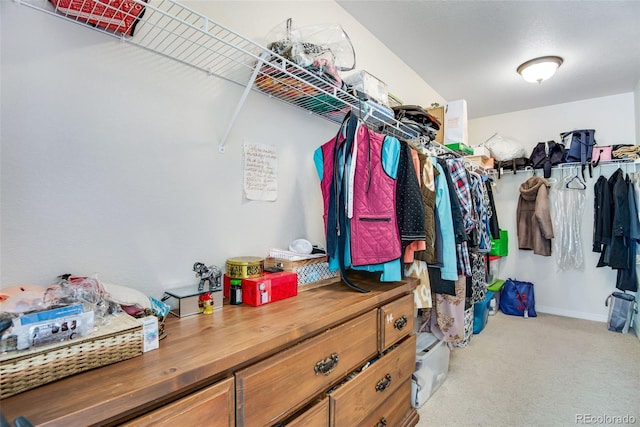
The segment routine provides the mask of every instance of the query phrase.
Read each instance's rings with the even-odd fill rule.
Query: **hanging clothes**
[[[556,258],[556,264],[558,271],[575,270],[584,270],[584,264],[582,235],[582,219],[584,212],[584,207],[586,198],[585,189],[571,188],[564,184],[558,189],[552,190],[553,210],[553,225],[554,233],[553,248]]]
[[[637,201],[635,195],[634,186],[627,174],[626,184],[627,183],[629,211],[629,236],[627,252],[628,262],[629,267],[625,269],[619,269],[617,273],[616,288],[620,290],[627,291],[637,292],[638,288],[638,281],[636,265],[637,243],[640,239],[640,224],[638,220]]]
[[[634,185],[624,174],[623,170],[619,168],[607,179],[600,175],[594,187],[595,198],[594,205],[594,230],[593,251],[601,253],[596,267],[608,266],[617,271],[616,288],[625,291],[637,291],[638,287],[635,258],[637,245],[635,244],[640,226],[637,222],[638,216]]]
[[[470,253],[470,257],[472,262],[472,273],[471,277],[467,277],[467,296],[471,305],[480,302],[485,301],[487,292],[486,271],[486,258],[484,254],[476,250],[472,250]]]
[[[488,197],[485,192],[485,188],[483,180],[487,179],[474,172],[469,172],[469,176],[474,203],[474,215],[476,216],[477,242],[477,251],[484,253],[489,253],[491,246],[490,222],[488,206],[489,204]]]
[[[597,180],[594,186],[594,216],[593,239],[593,252],[602,254],[597,266],[599,267],[604,266],[604,253],[607,247],[611,242],[612,207],[610,187],[607,178],[601,175]]]
[[[425,216],[424,215],[425,231],[425,247],[423,251],[414,253],[415,259],[423,261],[430,265],[437,266],[442,266],[442,250],[438,251],[437,240],[442,241],[439,227],[436,226],[436,179],[439,174],[432,161],[424,154],[418,152],[419,162],[419,170],[421,174],[421,190]]]
[[[546,179],[537,176],[533,176],[521,184],[519,189],[520,193],[517,206],[517,232],[519,249],[532,250],[536,254],[544,256],[551,256],[551,240],[554,236],[552,221],[550,213],[549,198],[548,191],[549,183]]]
[[[416,241],[420,241],[424,242],[426,238],[425,225],[425,213],[424,204],[422,198],[422,193],[414,165],[410,147],[406,142],[401,142],[396,184],[396,212],[403,253],[410,244]]]
[[[364,291],[348,279],[345,269],[350,268],[381,273],[380,281],[399,281],[402,276],[400,257],[401,245],[395,211],[396,193],[396,180],[400,149],[400,144],[397,139],[371,131],[356,116],[348,115],[336,136],[314,152],[314,162],[320,179],[324,205],[324,216],[329,266],[333,271],[340,269],[345,283],[356,290]]]
[[[629,268],[628,255],[626,250],[627,242],[624,236],[629,236],[630,229],[629,214],[628,187],[624,177],[624,173],[619,167],[609,178],[599,177],[594,188],[595,197],[594,220],[596,232],[594,232],[594,252],[601,252],[597,267],[609,266],[615,269],[622,269]]]
[[[454,217],[454,223],[462,223],[463,231],[462,229],[463,237],[459,242],[456,238],[456,249],[458,273],[467,276],[471,276],[471,264],[468,247],[468,241],[471,235],[475,230],[475,224],[473,210],[473,202],[467,177],[467,172],[462,159],[446,159],[445,164],[451,178],[453,189],[452,197],[456,199],[460,207],[460,211],[453,211],[452,215],[460,215],[461,221]]]
[[[467,236],[465,231],[464,220],[462,215],[462,211],[459,200],[456,194],[455,185],[448,168],[445,159],[431,156],[432,161],[440,166],[439,171],[446,181],[446,188],[449,193],[449,197],[451,208],[451,214],[453,221],[455,242],[460,243],[467,240]]]
[[[432,299],[434,307],[431,311],[431,332],[439,339],[447,343],[461,343],[464,339],[465,335],[464,331],[465,327],[464,315],[466,294],[466,277],[461,275],[455,283],[455,295],[434,294]]]
[[[423,213],[424,223],[423,228],[425,232],[424,239],[411,242],[407,245],[403,252],[403,261],[406,263],[410,263],[414,261],[416,252],[423,252],[427,250],[427,241],[433,233],[434,224],[427,221],[427,217],[433,218],[433,205],[430,206],[425,202],[423,193],[422,170],[419,153],[415,148],[409,147],[411,156],[419,185],[421,194],[423,199],[421,205]],[[432,212],[427,212],[429,208]],[[434,193],[434,201],[435,199],[435,191]],[[420,203],[418,200],[416,203]]]
[[[462,218],[464,226],[464,232],[468,237],[476,227],[476,219],[474,213],[473,201],[466,168],[465,167],[463,159],[454,158],[452,159],[446,159],[446,164],[449,170],[455,191],[459,201]]]
[[[440,228],[442,238],[441,240],[442,256],[441,279],[454,281],[458,280],[455,242],[456,242],[453,210],[454,200],[457,200],[455,196],[452,198],[446,177],[448,176],[445,170],[437,159],[430,158],[434,166],[438,172],[436,179],[436,200],[437,220],[436,225]]]
[[[486,203],[489,219],[490,231],[492,239],[496,240],[500,238],[500,230],[498,216],[495,204],[492,187],[492,179],[484,179],[485,194],[487,199]]]
[[[618,169],[612,175],[609,180],[611,191],[611,198],[613,210],[611,243],[608,249],[608,257],[606,261],[611,268],[618,269],[627,269],[631,267],[628,255],[630,243],[630,221],[628,191],[628,184],[625,179],[623,169]]]
[[[404,270],[405,277],[412,277],[418,279],[419,283],[414,291],[414,306],[418,309],[426,309],[432,307],[432,293],[427,264],[423,261],[417,260],[405,265],[405,272]]]

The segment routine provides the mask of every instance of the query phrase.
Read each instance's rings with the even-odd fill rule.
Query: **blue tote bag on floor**
[[[501,311],[509,315],[528,317],[536,317],[534,291],[534,287],[533,283],[511,279],[507,279],[502,289],[501,293],[499,306]]]

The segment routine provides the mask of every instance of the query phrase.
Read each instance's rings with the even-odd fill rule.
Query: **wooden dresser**
[[[0,401],[1,411],[10,422],[21,414],[35,425],[54,426],[126,425],[131,426],[243,426],[250,427],[279,425],[298,426],[375,427],[414,426],[418,421],[417,411],[410,404],[411,376],[415,368],[415,341],[412,291],[416,284],[415,278],[393,283],[378,283],[365,274],[353,275],[359,284],[372,291],[365,294],[355,292],[339,282],[303,292],[296,297],[259,307],[226,305],[214,314],[168,319],[166,327],[168,334],[157,349],[135,358],[66,378]]]

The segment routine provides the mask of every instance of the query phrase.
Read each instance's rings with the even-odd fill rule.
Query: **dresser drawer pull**
[[[316,375],[322,374],[324,375],[328,375],[334,370],[337,365],[339,359],[338,354],[334,353],[329,357],[316,363],[314,370]]]
[[[404,315],[403,315],[395,321],[394,326],[396,329],[401,330],[407,325],[408,321],[407,317]]]
[[[387,422],[386,418],[383,417],[375,426],[376,427],[385,427],[387,426]]]
[[[390,384],[392,379],[390,374],[386,374],[384,378],[379,381],[376,386],[376,391],[381,391],[379,392],[385,391]]]

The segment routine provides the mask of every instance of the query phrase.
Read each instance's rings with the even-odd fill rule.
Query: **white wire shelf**
[[[396,120],[389,112],[373,108],[353,95],[335,86],[330,82],[260,45],[234,32],[203,15],[173,0],[124,0],[118,1],[96,0],[53,0],[53,4],[46,0],[14,0],[15,2],[89,28],[236,84],[246,87],[225,134],[219,144],[219,150],[223,152],[228,134],[250,90],[257,91],[339,124],[349,111],[353,111],[373,128],[383,133],[403,139],[417,137],[413,129]],[[76,11],[68,7],[70,3],[75,5]],[[106,28],[94,24],[100,21]]]

